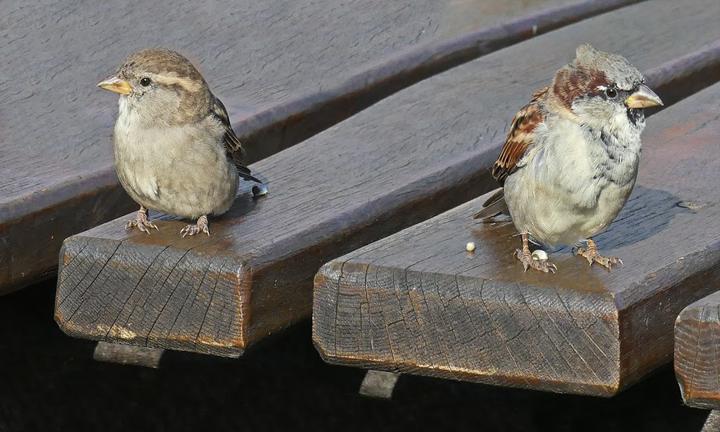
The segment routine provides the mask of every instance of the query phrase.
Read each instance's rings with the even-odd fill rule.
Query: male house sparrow
[[[135,219],[127,222],[126,229],[136,227],[141,231],[149,234],[151,228],[158,229],[147,217],[147,208],[174,215],[197,220],[196,224],[189,224],[180,231],[183,237],[203,232],[209,235],[207,214],[224,214],[231,206],[237,193],[239,178],[260,183],[243,164],[244,151],[230,124],[227,112],[221,101],[212,94],[202,76],[188,60],[176,52],[164,49],[146,49],[130,55],[115,75],[99,83],[99,87],[119,94],[119,112],[114,131],[114,147],[115,167],[120,183],[133,200],[141,205]]]
[[[609,226],[626,202],[635,183],[641,147],[641,133],[645,126],[644,108],[662,105],[660,98],[645,85],[643,75],[620,55],[601,52],[586,44],[576,48],[576,60],[557,71],[551,85],[536,92],[529,104],[522,108],[514,118],[502,150],[492,170],[493,176],[503,187],[484,203],[483,209],[474,216],[488,221],[498,214],[508,211],[522,238],[522,249],[516,250],[514,256],[521,261],[525,270],[529,267],[545,272],[556,272],[556,266],[545,259],[533,260],[528,241],[550,246],[573,245],[586,239],[588,248],[577,248],[576,253],[586,258],[591,265],[595,262],[609,269],[622,262],[619,258],[601,256],[592,238]]]

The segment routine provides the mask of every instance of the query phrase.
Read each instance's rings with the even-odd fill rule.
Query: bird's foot
[[[609,270],[612,270],[613,265],[623,265],[623,261],[619,258],[614,256],[606,257],[599,254],[597,248],[589,246],[588,248],[584,248],[580,247],[575,250],[575,254],[579,256],[585,257],[591,267],[593,263],[597,263]]]
[[[146,234],[150,234],[150,229],[160,230],[157,226],[148,220],[147,214],[147,210],[143,207],[136,213],[136,218],[127,222],[125,226],[126,230],[129,230],[133,228],[138,228],[141,232],[145,232]]]
[[[514,255],[522,264],[524,268],[524,271],[526,271],[530,268],[546,273],[555,273],[557,269],[556,265],[552,263],[547,259],[542,259],[530,253],[529,250],[525,251],[521,249],[517,249],[514,254]]]
[[[183,238],[187,236],[192,236],[201,232],[206,233],[204,234],[210,235],[209,230],[208,221],[207,217],[203,215],[198,219],[196,224],[190,224],[184,227],[180,232]]]

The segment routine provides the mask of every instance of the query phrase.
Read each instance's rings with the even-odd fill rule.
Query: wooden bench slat
[[[125,232],[120,219],[66,240],[62,254],[55,316],[62,329],[73,336],[224,355],[239,355],[250,344],[311,314],[312,278],[322,263],[460,204],[490,188],[489,166],[496,155],[509,119],[527,100],[532,89],[548,81],[557,68],[571,59],[578,41],[595,42],[599,48],[622,52],[642,69],[656,67],[718,38],[720,31],[706,12],[714,0],[698,0],[680,7],[667,1],[654,8],[635,6],[590,19],[481,58],[406,89],[313,138],[252,165],[270,179],[270,195],[254,202],[244,193],[227,216],[211,223],[212,237],[178,238],[181,222],[160,222],[160,232],[149,236]],[[689,61],[668,70],[662,81],[686,88],[679,76],[693,77],[693,83],[709,82],[720,73],[720,44],[701,56],[700,63]],[[686,68],[700,65],[703,73],[691,74]],[[703,60],[710,52],[716,63]]]
[[[347,117],[396,90],[459,63],[542,32],[630,3],[636,0],[589,1],[585,0],[545,0],[498,2],[483,0],[450,3],[404,0],[370,6],[365,0],[355,0],[341,4],[328,0],[290,2],[277,0],[232,2],[219,0],[208,5],[190,1],[158,1],[132,9],[120,4],[68,5],[45,1],[28,5],[21,1],[12,0],[3,4],[4,15],[1,75],[7,85],[0,86],[0,109],[3,131],[0,164],[0,295],[54,272],[62,239],[130,211],[134,206],[119,187],[111,166],[110,134],[116,105],[114,97],[97,90],[94,84],[108,76],[127,54],[142,47],[163,45],[183,51],[198,64],[218,96],[227,104],[234,126],[246,146],[252,162],[294,144]]]
[[[648,119],[638,184],[624,209],[608,231],[595,238],[604,254],[622,257],[625,265],[611,272],[596,266],[592,267],[566,249],[551,255],[559,270],[556,275],[524,270],[512,254],[520,242],[511,223],[482,224],[471,218],[489,194],[337,259],[323,267],[316,278],[313,318],[314,340],[325,361],[371,368],[422,374],[508,386],[605,396],[613,395],[673,358],[672,326],[678,311],[720,285],[720,146],[720,84],[716,84]],[[465,251],[466,242],[474,241],[478,249],[472,254]]]
[[[720,409],[720,350],[718,346],[720,342],[720,290],[684,308],[675,322],[675,336],[674,367],[683,398],[686,404],[697,408]],[[720,285],[717,280],[707,280],[707,289],[719,289]]]

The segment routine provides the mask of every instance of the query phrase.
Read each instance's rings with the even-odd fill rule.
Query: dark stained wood
[[[253,202],[245,191],[227,216],[211,222],[212,237],[178,238],[181,221],[160,221],[160,231],[149,236],[125,232],[120,219],[67,239],[62,250],[55,319],[66,333],[78,337],[232,356],[240,355],[247,346],[311,314],[312,277],[324,262],[467,201],[491,187],[489,167],[500,146],[507,123],[535,87],[547,82],[557,68],[573,57],[578,40],[594,42],[598,47],[624,53],[643,70],[659,66],[719,38],[720,31],[706,11],[715,0],[700,0],[678,7],[668,1],[656,8],[630,7],[579,23],[492,54],[429,79],[396,94],[323,133],[253,165],[270,179],[270,195]],[[666,68],[665,82],[674,82],[674,76],[698,76],[701,84],[720,77],[720,43]],[[704,73],[688,74],[687,68],[701,67]]]
[[[684,308],[675,322],[675,336],[674,367],[683,398],[686,404],[699,408],[720,409],[720,342],[720,290]],[[707,289],[720,289],[720,284],[715,284]]]
[[[511,223],[482,224],[471,218],[490,193],[324,265],[315,279],[313,330],[315,344],[326,361],[377,369],[430,375],[454,379],[559,392],[611,396],[632,384],[657,367],[673,359],[673,321],[682,308],[720,286],[720,124],[720,84],[716,84],[648,119],[638,184],[624,209],[608,231],[595,238],[604,254],[621,257],[625,264],[612,272],[592,266],[566,249],[550,254],[559,271],[556,275],[524,270],[512,254],[520,242]],[[468,253],[464,248],[468,241],[476,242],[476,252]],[[717,321],[717,308],[710,312]]]
[[[355,0],[340,3],[329,0],[212,2],[173,1],[102,3],[27,1],[5,0],[0,25],[0,77],[0,140],[0,295],[42,278],[55,270],[57,253],[64,238],[130,211],[134,206],[118,186],[111,165],[110,137],[117,97],[98,90],[94,84],[109,75],[130,52],[144,47],[161,45],[177,49],[195,60],[216,93],[228,107],[235,127],[248,148],[250,161],[256,161],[307,138],[393,92],[437,72],[515,42],[580,19],[635,2],[631,0],[601,2],[582,0],[544,0],[495,2],[487,0],[467,0],[447,2],[404,0],[394,2]]]

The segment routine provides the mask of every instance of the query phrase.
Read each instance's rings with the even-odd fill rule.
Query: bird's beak
[[[625,101],[625,105],[629,108],[634,109],[654,107],[663,105],[663,103],[659,97],[648,87],[644,85],[640,85],[639,89],[628,97]]]
[[[123,95],[126,95],[131,93],[133,89],[131,85],[126,81],[113,76],[97,84],[97,86],[103,89],[116,93]]]

